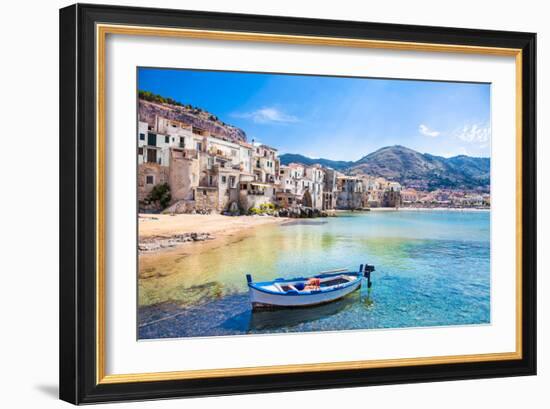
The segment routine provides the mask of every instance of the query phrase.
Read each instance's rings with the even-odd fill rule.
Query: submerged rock
[[[310,207],[302,206],[296,206],[298,207],[287,208],[283,208],[278,210],[278,214],[280,217],[301,218],[311,218],[324,217],[328,217],[328,213],[325,211]]]
[[[160,250],[162,249],[174,247],[182,243],[202,241],[213,239],[213,236],[209,233],[199,233],[193,232],[191,233],[187,233],[179,234],[168,237],[157,237],[159,236],[145,238],[141,239],[138,244],[138,250],[141,252],[147,252]]]

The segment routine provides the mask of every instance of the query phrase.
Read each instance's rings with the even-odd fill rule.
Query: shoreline
[[[140,254],[154,254],[162,251],[176,248],[190,243],[213,242],[219,241],[237,234],[243,234],[247,231],[262,226],[286,223],[294,219],[281,217],[252,215],[248,216],[228,216],[217,214],[202,215],[198,214],[178,214],[174,215],[156,214],[138,214],[138,247]]]
[[[336,217],[342,213],[358,213],[381,212],[415,211],[422,212],[437,211],[441,212],[445,211],[456,212],[488,212],[492,209],[488,208],[474,208],[442,207],[401,207],[397,208],[393,207],[377,207],[375,208],[370,208],[351,210],[335,209],[333,211]]]
[[[397,210],[402,211],[440,211],[463,212],[490,212],[491,208],[464,208],[450,207],[452,208],[444,207],[423,208],[421,207],[401,207]]]
[[[152,254],[176,248],[192,243],[210,242],[214,243],[235,235],[249,234],[252,230],[261,226],[290,224],[306,220],[315,220],[310,218],[298,218],[278,217],[266,215],[229,216],[218,214],[178,214],[174,215],[164,214],[152,214],[140,213],[138,217],[138,248],[139,254]],[[332,217],[338,217],[338,214],[349,213],[390,212],[442,212],[446,211],[455,212],[489,212],[491,209],[471,208],[448,208],[444,207],[422,208],[405,207],[397,208],[380,207],[353,211],[338,209],[333,210]]]

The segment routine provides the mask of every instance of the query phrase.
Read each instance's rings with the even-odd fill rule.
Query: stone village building
[[[320,210],[343,209],[358,209],[377,206],[389,206],[396,207],[400,205],[400,184],[380,178],[373,179],[367,176],[346,176],[332,169],[316,164],[310,166],[294,163],[285,166],[280,164],[277,149],[255,142],[232,141],[186,123],[156,115],[147,122],[140,119],[138,126],[138,198],[141,210],[145,209],[145,200],[155,185],[166,183],[170,186],[172,201],[170,211],[179,213],[195,211],[239,211],[244,212],[268,203],[283,207],[306,206]]]

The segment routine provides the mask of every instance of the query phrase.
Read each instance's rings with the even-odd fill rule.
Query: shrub
[[[164,97],[158,94],[153,93],[149,91],[141,90],[139,90],[138,93],[139,98],[150,102],[165,103],[177,106],[183,106],[183,104],[169,97]]]
[[[152,190],[149,194],[147,199],[149,203],[154,202],[158,202],[162,208],[166,208],[169,204],[171,200],[171,194],[169,185],[166,183],[158,184],[154,186]]]
[[[264,203],[260,205],[260,209],[264,211],[271,211],[275,210],[275,205],[271,203]]]
[[[271,203],[264,203],[257,206],[259,207],[254,207],[250,208],[248,212],[250,215],[254,215],[269,214],[269,215],[273,214],[276,209],[275,205]]]
[[[257,215],[262,214],[262,212],[259,208],[253,207],[251,207],[248,211],[249,214],[252,215]]]

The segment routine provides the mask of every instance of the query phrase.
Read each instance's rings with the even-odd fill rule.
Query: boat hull
[[[254,309],[285,308],[307,307],[320,305],[337,300],[355,291],[361,287],[361,279],[345,287],[326,292],[320,292],[300,295],[278,294],[270,292],[265,292],[253,287],[249,287],[249,294],[250,300]]]

